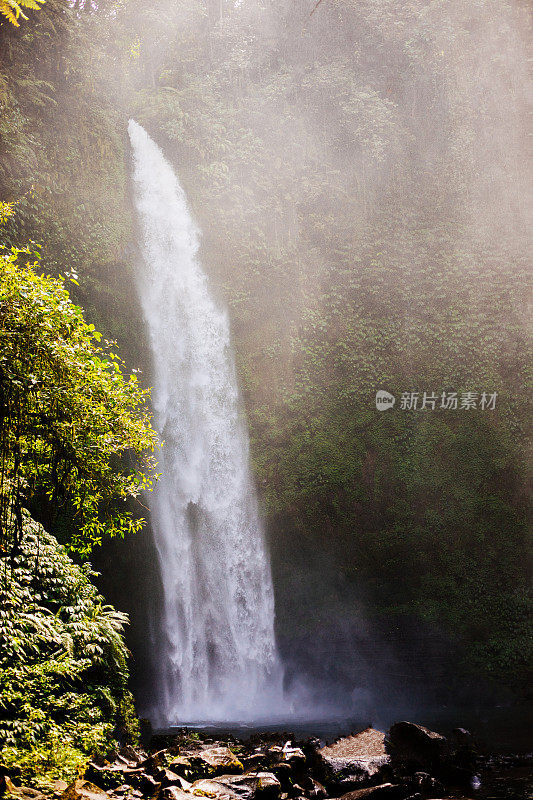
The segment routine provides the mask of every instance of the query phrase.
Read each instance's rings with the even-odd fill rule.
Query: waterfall
[[[282,710],[281,674],[274,634],[274,602],[270,564],[250,475],[247,430],[241,413],[228,316],[213,299],[198,257],[199,235],[187,205],[185,194],[170,164],[142,127],[131,119],[128,127],[133,153],[133,179],[135,203],[140,221],[143,259],[137,282],[153,358],[153,398],[155,423],[163,443],[159,456],[159,480],[150,498],[150,517],[159,559],[164,594],[158,698],[159,720],[166,722],[213,720],[254,720]]]

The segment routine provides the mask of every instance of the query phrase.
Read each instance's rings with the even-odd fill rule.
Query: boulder
[[[442,795],[445,793],[445,789],[441,782],[427,773],[423,772],[416,772],[407,782],[408,786],[412,789],[413,792],[418,792],[428,797],[437,797]]]
[[[169,768],[162,768],[155,773],[154,777],[157,782],[161,783],[162,789],[171,786],[177,786],[182,789],[185,788],[181,783],[189,784],[183,778]]]
[[[14,796],[23,800],[44,800],[44,796],[42,792],[27,786],[16,786],[11,780],[11,779],[4,769],[0,782],[0,794],[4,795],[5,794]]]
[[[408,800],[417,800],[422,796],[418,794],[413,794],[411,790],[405,786],[400,784],[384,783],[379,785],[367,787],[352,791],[342,796],[341,800]]]
[[[145,753],[137,751],[130,745],[124,745],[118,752],[115,761],[123,763],[130,767],[137,767],[148,758]]]
[[[61,795],[61,800],[108,800],[109,797],[106,792],[96,785],[89,781],[84,779],[78,779],[70,784]]]
[[[214,777],[220,775],[236,774],[244,772],[244,767],[242,763],[228,747],[219,746],[221,747],[208,747],[193,753],[188,753],[187,756],[191,766],[191,773],[199,776]],[[171,768],[175,771],[173,766],[175,762],[172,762]]]
[[[322,784],[310,777],[306,777],[302,782],[305,797],[309,798],[309,800],[323,800],[327,797],[327,792],[325,788]]]
[[[409,771],[416,771],[421,770],[429,772],[438,771],[449,756],[450,750],[447,739],[443,736],[420,725],[404,721],[393,724],[385,738],[385,749],[390,756],[393,764]]]
[[[186,778],[192,775],[193,767],[190,760],[184,756],[177,756],[170,761],[169,765],[169,769],[183,778]]]
[[[282,787],[283,791],[289,791],[291,788],[293,783],[292,778],[292,769],[290,764],[285,762],[274,763],[270,768],[270,770],[278,779]]]
[[[388,777],[390,772],[390,756],[386,753],[384,741],[385,734],[372,728],[368,728],[355,735],[342,738],[332,744],[318,750],[317,755],[318,773],[327,787],[333,790],[337,794],[343,790],[354,789],[366,784],[379,783]]]
[[[153,773],[158,769],[166,767],[169,760],[169,750],[163,749],[150,754],[150,755],[142,760],[137,766],[137,767],[142,769],[145,773]]]
[[[185,792],[184,790],[176,786],[170,786],[163,789],[161,796],[164,800],[193,800],[190,793]]]
[[[154,798],[158,796],[162,787],[161,783],[155,780],[153,776],[147,773],[143,773],[140,779],[140,788],[144,796]]]
[[[300,770],[304,770],[306,763],[306,757],[301,748],[291,746],[288,742],[282,749],[282,761],[289,763],[293,767]]]
[[[84,775],[85,780],[92,782],[104,788],[105,790],[112,789],[125,784],[137,787],[144,771],[142,767],[137,766],[131,767],[124,762],[106,763],[102,764],[94,758],[87,766]]]
[[[238,798],[242,800],[250,800],[257,798],[263,800],[278,800],[281,793],[281,785],[274,774],[266,772],[257,772],[240,775],[222,775],[214,779],[203,779],[195,781],[192,785],[191,790],[193,794],[219,798]]]
[[[244,767],[245,771],[253,770],[266,765],[268,761],[266,754],[262,752],[256,752],[249,755],[241,757],[241,761]]]

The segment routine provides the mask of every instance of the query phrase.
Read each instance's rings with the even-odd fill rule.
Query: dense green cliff
[[[125,122],[131,114],[147,128],[174,163],[202,231],[202,259],[216,289],[229,305],[257,481],[267,517],[278,593],[278,625],[282,644],[299,637],[314,643],[343,617],[350,631],[344,655],[362,659],[358,669],[373,668],[371,628],[408,650],[418,631],[454,656],[441,677],[455,686],[490,681],[523,694],[529,660],[527,547],[527,368],[523,295],[529,254],[526,113],[526,50],[521,40],[531,21],[522,6],[502,3],[497,15],[489,14],[489,0],[444,10],[442,5],[325,0],[311,17],[307,3],[206,4],[192,0],[158,6],[134,1],[73,13],[65,2],[51,0],[20,30],[0,26],[1,128],[0,197],[18,200],[19,213],[9,235],[42,241],[47,270],[77,269],[80,299],[98,325],[117,339],[131,366],[146,362],[134,289],[135,248],[134,221],[129,202]],[[377,413],[373,397],[382,388],[397,396],[393,410]],[[440,409],[442,392],[458,392],[459,408]],[[402,393],[418,393],[418,410],[400,408]],[[495,409],[481,409],[482,393],[497,394]],[[476,408],[459,407],[464,392],[475,392]],[[304,643],[294,666],[312,657]],[[437,399],[421,410],[424,391]]]

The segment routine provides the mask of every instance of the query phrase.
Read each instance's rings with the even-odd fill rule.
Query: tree
[[[86,322],[81,308],[73,303],[66,288],[66,279],[39,275],[39,255],[28,248],[14,248],[0,256],[0,481],[0,543],[2,555],[15,555],[19,548],[22,535],[21,509],[42,502],[56,514],[61,508],[71,514],[75,527],[71,547],[85,553],[105,536],[123,535],[139,529],[144,522],[124,510],[124,501],[151,487],[152,455],[156,439],[145,405],[148,393],[139,386],[135,373],[125,377],[121,360],[91,324]]]

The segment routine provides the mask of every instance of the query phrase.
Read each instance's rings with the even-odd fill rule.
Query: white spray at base
[[[164,597],[162,620],[164,637],[159,654],[158,720],[162,723],[208,720],[251,720],[284,715],[282,676],[274,635],[274,601],[270,565],[250,474],[247,431],[241,416],[236,375],[227,314],[211,298],[207,279],[198,260],[199,235],[187,206],[186,197],[170,164],[142,127],[131,119],[128,128],[133,151],[133,178],[135,201],[141,224],[143,261],[137,283],[153,356],[155,424],[164,443],[159,459],[160,478],[150,498],[151,521],[160,563]]]

